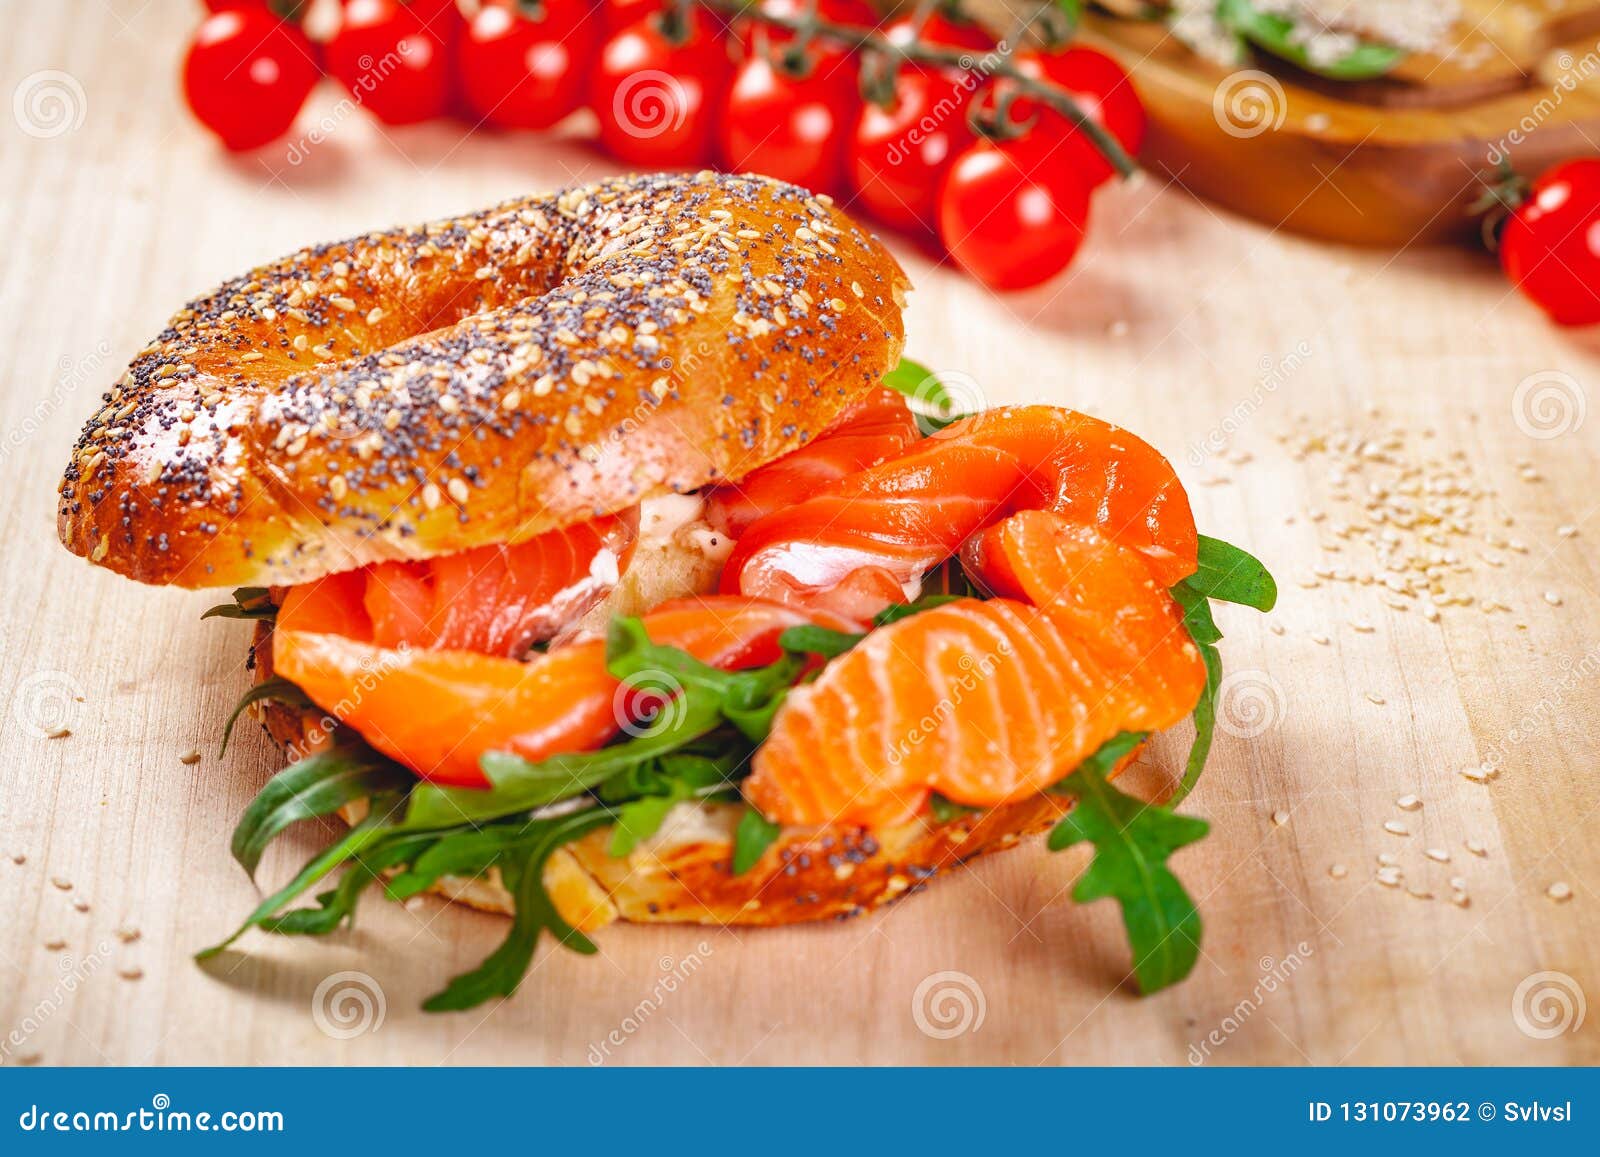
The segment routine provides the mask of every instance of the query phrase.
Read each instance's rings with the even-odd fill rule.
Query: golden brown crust
[[[705,173],[624,178],[512,202],[469,216],[308,249],[235,279],[182,311],[136,359],[83,430],[62,482],[57,529],[69,549],[137,580],[188,587],[289,584],[388,558],[418,558],[510,541],[630,506],[650,495],[735,477],[804,443],[895,364],[904,337],[899,311],[907,281],[892,256],[826,199],[765,178]]]
[[[1013,846],[1023,837],[1046,829],[1070,809],[1070,799],[1042,794],[1031,799],[938,823],[925,816],[884,830],[858,827],[788,828],[750,871],[736,877],[731,870],[734,830],[743,809],[736,804],[686,803],[676,806],[658,833],[621,859],[609,855],[610,831],[604,828],[561,850],[546,867],[545,884],[564,919],[587,932],[613,921],[757,925],[777,925],[852,916],[920,890],[930,879],[979,855]],[[322,742],[324,722],[315,714],[276,703],[265,703],[258,716],[279,746],[301,752]],[[493,872],[477,880],[443,880],[434,891],[478,909],[510,914],[512,900]],[[260,623],[254,646],[258,681],[270,677],[270,625]]]

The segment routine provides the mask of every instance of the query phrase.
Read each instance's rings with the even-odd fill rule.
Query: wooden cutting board
[[[4,92],[50,81],[70,98],[65,131],[0,125],[0,217],[10,242],[0,281],[0,689],[0,1062],[79,1063],[1172,1063],[1600,1062],[1600,1009],[1561,1032],[1559,994],[1600,1001],[1600,564],[1600,416],[1585,411],[1600,381],[1597,339],[1554,332],[1483,261],[1453,250],[1380,254],[1315,244],[1246,224],[1152,181],[1101,195],[1092,236],[1072,273],[1040,291],[1001,299],[896,241],[914,281],[910,348],[940,370],[971,375],[987,400],[1067,403],[1130,425],[1172,456],[1189,484],[1203,528],[1256,550],[1280,575],[1284,598],[1271,619],[1225,609],[1229,728],[1187,809],[1212,821],[1212,836],[1174,860],[1206,914],[1205,955],[1189,982],[1148,1000],[1132,993],[1115,909],[1068,900],[1084,859],[1031,845],[984,862],[873,918],[776,930],[612,927],[596,959],[545,951],[516,999],[460,1016],[421,1015],[419,1000],[495,946],[501,922],[427,900],[410,909],[373,903],[354,932],[314,943],[253,935],[205,970],[189,954],[231,928],[256,898],[225,847],[232,822],[278,761],[249,727],[219,759],[222,720],[246,685],[244,625],[197,621],[209,596],[142,588],[72,559],[54,543],[53,486],[83,414],[178,303],[240,269],[309,241],[441,214],[606,172],[610,164],[575,142],[462,133],[454,124],[385,133],[318,94],[323,141],[231,161],[216,152],[180,109],[173,82],[191,8],[154,4],[130,16],[87,2],[19,8],[0,51]],[[1375,570],[1364,532],[1383,533],[1363,502],[1389,510],[1416,484],[1446,489],[1465,489],[1449,584],[1477,598],[1428,621],[1417,601],[1355,578]],[[1152,793],[1170,783],[1187,736],[1160,740],[1132,784]],[[281,881],[313,844],[307,837],[269,856],[264,878]],[[1379,855],[1393,855],[1414,895],[1378,882]],[[1502,773],[1486,785],[1459,774],[1494,754]],[[1470,906],[1452,904],[1450,878],[1461,877]]]

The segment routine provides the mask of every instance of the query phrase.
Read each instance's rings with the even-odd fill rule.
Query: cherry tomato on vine
[[[606,35],[614,34],[640,21],[658,14],[668,6],[668,0],[599,0],[598,10],[603,19],[603,30]]]
[[[1509,279],[1556,322],[1567,327],[1600,323],[1600,159],[1581,159],[1558,164],[1541,175],[1530,187],[1526,200],[1512,212],[1501,231],[1498,255]]]
[[[418,12],[396,0],[349,0],[344,9],[341,25],[326,46],[327,67],[361,105],[387,125],[412,124],[443,115],[451,108],[452,78],[449,54]]]
[[[456,61],[464,98],[473,115],[499,127],[541,129],[550,127],[581,106],[585,97],[586,72],[598,49],[599,30],[588,0],[543,0],[543,14],[537,21],[507,6],[485,6],[476,15],[459,42]]]
[[[599,141],[612,155],[628,164],[656,167],[688,167],[706,164],[713,155],[717,120],[732,72],[720,21],[697,6],[683,42],[674,44],[655,18],[640,21],[611,37],[601,49],[591,88],[591,104],[599,121]]]
[[[721,118],[719,140],[724,168],[732,172],[753,171],[822,192],[841,191],[845,134],[854,123],[860,103],[853,68],[835,67],[828,72],[820,62],[804,77],[792,76],[766,57],[756,56],[741,65],[731,86]]]
[[[750,20],[740,20],[735,23],[736,33],[746,56],[763,55],[763,40],[768,51],[780,51],[794,43],[797,33],[791,30]],[[818,0],[817,12],[822,21],[851,27],[877,28],[881,17],[867,0]],[[815,38],[808,50],[816,68],[827,72],[853,54],[847,46],[822,38]],[[762,0],[757,6],[759,12],[768,16],[798,19],[806,13],[807,0]]]
[[[218,136],[229,149],[242,151],[262,146],[287,132],[319,77],[315,49],[298,26],[282,21],[263,9],[230,9],[214,14],[202,22],[191,41],[182,70],[186,100],[197,119]]]
[[[940,194],[939,233],[946,250],[974,277],[996,290],[1022,289],[1042,283],[1065,268],[1077,253],[1087,224],[1090,188],[1081,176],[1052,162],[1037,145],[1024,140],[1000,143],[982,140],[963,153],[950,168]]]
[[[936,228],[939,187],[944,173],[957,155],[975,139],[967,121],[967,109],[973,97],[970,76],[958,82],[942,73],[905,68],[896,77],[893,102],[887,109],[871,102],[864,105],[846,147],[846,173],[862,207],[880,223],[909,232],[932,231]]]
[[[1107,130],[1130,156],[1136,155],[1145,140],[1146,113],[1127,74],[1112,58],[1091,48],[1071,47],[1053,53],[1019,53],[1013,60],[1023,75],[1057,85],[1075,100],[1085,115]],[[1053,154],[1054,161],[1082,173],[1094,188],[1113,177],[1116,170],[1091,141],[1066,115],[1028,96],[1019,95],[1010,106],[1013,123],[1026,124],[1037,116],[1032,132],[1053,136],[1060,144]],[[993,88],[996,97],[1007,91],[1010,82],[1000,79]]]
[[[892,21],[883,31],[890,43],[904,46],[914,42],[958,50],[973,55],[975,64],[977,57],[994,49],[997,42],[977,23],[948,16],[936,10],[923,25],[919,32],[914,33],[914,19],[906,17]],[[947,66],[918,64],[910,66],[922,71],[937,70],[953,77],[959,77],[963,70],[954,65]]]

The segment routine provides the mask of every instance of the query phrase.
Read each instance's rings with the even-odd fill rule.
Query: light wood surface
[[[1085,854],[1050,855],[1036,844],[995,857],[873,918],[769,931],[616,926],[601,933],[598,959],[545,949],[516,998],[466,1015],[422,1015],[419,1001],[499,942],[501,921],[427,900],[411,909],[370,902],[356,931],[319,942],[253,935],[204,970],[189,958],[242,917],[255,895],[226,852],[232,822],[278,761],[253,727],[219,760],[220,725],[244,687],[245,625],[197,620],[209,597],[139,587],[70,558],[55,542],[53,492],[71,440],[100,393],[180,302],[238,270],[307,242],[430,217],[607,171],[608,163],[576,142],[464,133],[453,124],[385,134],[317,94],[331,127],[298,165],[280,148],[229,161],[188,120],[176,96],[177,60],[195,4],[14,5],[0,52],[4,96],[56,69],[81,86],[81,124],[49,138],[0,122],[0,221],[8,238],[0,288],[0,690],[0,1035],[3,1063],[703,1063],[1592,1063],[1600,1059],[1600,1007],[1580,1027],[1542,1039],[1512,1007],[1519,985],[1540,971],[1600,1002],[1600,518],[1600,414],[1577,424],[1600,378],[1595,337],[1557,333],[1509,290],[1490,262],[1457,250],[1362,253],[1271,234],[1150,182],[1101,194],[1091,239],[1072,273],[1042,290],[1001,300],[902,245],[912,279],[911,350],[938,369],[971,375],[987,400],[1067,403],[1132,426],[1179,462],[1205,529],[1256,550],[1279,574],[1284,598],[1272,618],[1222,611],[1236,733],[1222,735],[1189,810],[1211,819],[1214,833],[1174,861],[1206,914],[1205,955],[1188,983],[1145,1000],[1124,984],[1125,948],[1114,906],[1067,899]],[[1436,623],[1378,586],[1316,578],[1316,570],[1373,569],[1362,543],[1340,538],[1334,461],[1280,440],[1297,429],[1405,433],[1407,460],[1437,460],[1481,487],[1450,583],[1510,610],[1449,606]],[[383,1021],[346,1038],[312,1007],[319,984],[353,970],[382,990]],[[1168,783],[1188,736],[1160,740],[1133,782],[1150,792]],[[280,881],[313,846],[311,832],[270,854],[264,876]],[[1419,899],[1375,880],[1379,854],[1394,854]],[[947,1037],[938,1016],[958,1013],[958,984],[983,1019]],[[1498,752],[1502,774],[1483,785],[1458,774]],[[1224,454],[1189,449],[1226,425]],[[1464,877],[1470,906],[1450,902],[1453,876]]]

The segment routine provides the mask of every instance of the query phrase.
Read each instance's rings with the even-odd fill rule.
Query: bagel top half
[[[899,360],[906,276],[882,245],[821,196],[760,177],[705,173],[621,178],[509,202],[477,214],[306,249],[235,279],[180,311],[107,394],[78,439],[61,485],[57,529],[68,548],[135,580],[188,587],[293,584],[382,560],[420,558],[513,541],[633,506],[646,497],[738,477],[814,437]]]

